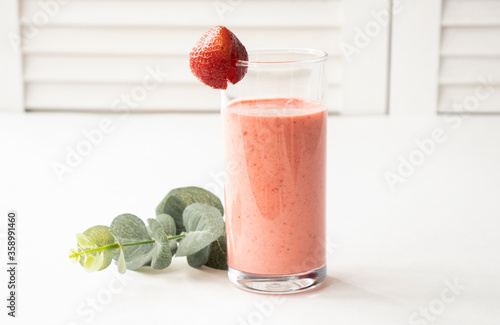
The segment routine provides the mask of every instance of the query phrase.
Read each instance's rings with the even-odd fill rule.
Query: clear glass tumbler
[[[247,68],[247,74],[240,82],[223,91],[221,112],[223,120],[227,177],[225,191],[229,278],[238,287],[255,292],[279,294],[303,291],[315,287],[324,279],[326,274],[326,226],[326,129],[327,109],[325,104],[327,84],[325,67],[327,56],[325,52],[307,49],[270,49],[249,51],[249,61],[238,61],[238,66]]]

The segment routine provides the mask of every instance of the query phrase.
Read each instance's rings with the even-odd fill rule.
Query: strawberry
[[[245,48],[236,36],[224,26],[216,26],[205,33],[196,44],[190,53],[190,67],[192,72],[200,81],[209,86],[216,89],[227,89],[227,80],[234,85],[241,80],[247,72],[247,68],[243,66],[236,66],[237,60],[248,60],[248,54]]]

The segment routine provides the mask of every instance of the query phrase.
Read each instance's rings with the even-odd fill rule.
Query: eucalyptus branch
[[[188,264],[194,267],[199,267],[203,265],[219,269],[227,269],[225,237],[225,225],[223,219],[223,208],[219,199],[209,191],[195,187],[188,187],[171,190],[156,209],[156,218],[147,220],[148,226],[137,216],[130,214],[123,214],[114,218],[110,226],[95,226],[88,229],[82,234],[77,235],[78,248],[70,251],[69,258],[74,262],[79,261],[87,271],[97,271],[107,268],[114,258],[117,262],[119,271],[123,273],[127,269],[133,270],[145,266],[149,266],[158,271],[169,266],[173,256],[187,256]]]

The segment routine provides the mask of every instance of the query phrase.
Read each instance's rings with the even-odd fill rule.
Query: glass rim
[[[248,50],[249,56],[250,58],[252,54],[298,54],[309,55],[311,56],[303,59],[289,60],[277,60],[261,61],[239,60],[236,63],[237,66],[248,67],[269,67],[273,66],[277,67],[294,65],[301,64],[306,64],[323,62],[327,60],[328,56],[327,52],[321,50],[306,48],[264,48],[260,49]]]

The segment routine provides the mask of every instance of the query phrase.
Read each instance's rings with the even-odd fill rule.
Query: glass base
[[[230,268],[228,268],[228,276],[231,282],[239,288],[242,289],[253,292],[267,294],[286,294],[306,291],[316,287],[318,285],[326,278],[326,265],[323,267],[302,273],[287,275],[278,275],[272,276],[247,273]]]

